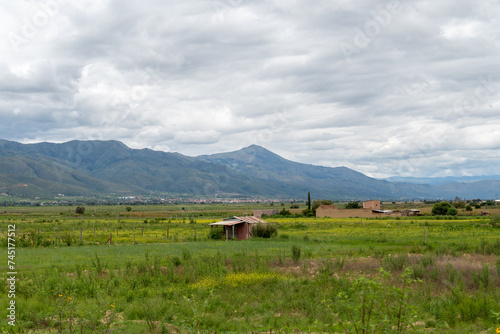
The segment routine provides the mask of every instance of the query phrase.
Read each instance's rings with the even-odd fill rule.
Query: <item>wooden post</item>
[[[118,236],[118,228],[116,231],[116,235]]]
[[[232,225],[232,237],[234,240],[234,227],[236,226]]]
[[[426,245],[426,226],[424,226],[424,245]]]
[[[109,246],[111,246],[112,238],[112,233],[110,233],[109,242]]]

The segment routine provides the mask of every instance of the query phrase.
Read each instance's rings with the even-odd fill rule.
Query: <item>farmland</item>
[[[491,217],[469,216],[446,217],[350,218],[268,218],[279,229],[278,235],[268,239],[255,238],[247,241],[221,241],[208,239],[209,223],[227,216],[248,214],[264,205],[236,205],[133,206],[129,212],[124,206],[106,206],[88,207],[83,215],[75,214],[75,207],[7,207],[1,209],[2,272],[7,272],[7,225],[16,225],[16,328],[3,321],[0,328],[5,332],[124,333],[260,332],[407,333],[494,333],[500,322],[500,229],[491,224]],[[9,302],[7,282],[4,274],[0,306],[6,315]]]

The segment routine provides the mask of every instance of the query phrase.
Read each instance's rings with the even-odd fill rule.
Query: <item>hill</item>
[[[449,183],[440,185],[416,184],[375,179],[345,167],[331,168],[299,163],[287,160],[260,146],[252,145],[237,151],[196,157],[190,157],[177,153],[155,151],[148,149],[132,149],[117,141],[72,141],[60,144],[48,143],[24,144],[0,139],[0,191],[14,195],[49,197],[59,194],[88,196],[99,193],[132,194],[142,194],[154,192],[191,195],[233,194],[250,196],[287,197],[298,198],[311,191],[316,198],[351,199],[378,198],[382,199],[417,198],[451,198],[458,197],[493,198],[500,188],[500,181],[482,181],[463,183]]]

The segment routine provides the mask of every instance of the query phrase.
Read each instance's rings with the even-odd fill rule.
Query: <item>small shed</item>
[[[243,217],[233,216],[235,217],[225,219],[222,221],[210,224],[211,228],[217,228],[222,227],[226,240],[231,239],[245,240],[252,237],[252,229],[253,225],[261,223],[268,223],[261,219],[254,216],[247,216]]]

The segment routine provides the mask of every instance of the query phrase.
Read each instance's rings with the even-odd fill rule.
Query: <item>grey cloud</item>
[[[7,52],[1,55],[0,78],[0,131],[5,139],[35,141],[62,141],[92,137],[121,140],[132,146],[174,150],[191,155],[233,150],[255,143],[299,161],[330,166],[344,165],[374,176],[410,175],[417,176],[473,173],[494,174],[500,159],[496,151],[500,89],[498,69],[498,43],[500,5],[493,1],[474,3],[467,1],[399,1],[402,9],[391,14],[388,23],[379,21],[388,4],[371,0],[355,1],[254,1],[222,0],[154,1],[142,2],[113,0],[105,2],[66,3],[44,29],[17,53]],[[19,21],[33,11],[32,4],[27,1],[0,12],[0,21],[10,30],[19,32]],[[339,47],[345,43],[352,45],[360,32],[371,40],[348,59]],[[491,79],[488,87],[476,94],[482,78]]]

